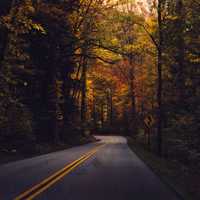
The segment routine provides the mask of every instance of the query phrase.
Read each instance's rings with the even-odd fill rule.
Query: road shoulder
[[[127,137],[128,145],[133,152],[136,153],[139,158],[144,161],[144,162],[155,174],[159,176],[162,181],[163,182],[171,188],[180,198],[180,199],[191,200],[198,200],[190,194],[187,190],[187,186],[188,184],[183,173],[181,168],[182,166],[178,163],[174,161],[172,162],[168,160],[164,159],[158,157],[152,153],[146,150],[139,144],[133,139],[129,137]]]

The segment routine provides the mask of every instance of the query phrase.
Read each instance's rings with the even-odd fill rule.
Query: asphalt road
[[[98,136],[101,140],[100,142],[72,148],[67,150],[40,156],[0,166],[0,200],[29,200],[33,199],[42,200],[178,200],[178,197],[163,183],[160,180],[128,147],[125,138],[118,136]],[[72,162],[76,160],[73,164]]]

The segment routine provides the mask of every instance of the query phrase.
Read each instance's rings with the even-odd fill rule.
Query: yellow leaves
[[[126,44],[128,45],[124,46],[124,51],[127,52],[133,52],[134,46],[135,45],[130,44]]]
[[[33,23],[32,24],[32,29],[36,30],[42,33],[43,34],[47,34],[46,30],[45,30],[41,24]]]
[[[192,86],[193,84],[192,80],[188,78],[187,80],[186,78],[185,85],[186,86]]]
[[[190,53],[187,54],[187,59],[192,63],[196,63],[196,64],[200,63],[200,57],[196,55],[194,55]]]
[[[106,50],[102,49],[96,49],[94,50],[96,54],[97,55],[107,61],[115,61],[120,59],[121,57],[121,56],[111,52],[111,51]]]
[[[130,44],[125,46],[124,49],[128,54],[129,52],[132,53],[130,52],[139,53],[141,51],[141,47],[143,47],[138,43],[134,44]]]
[[[42,34],[46,34],[46,31],[41,24],[35,23],[34,23],[32,19],[32,15],[34,14],[35,10],[33,6],[31,1],[27,0],[18,7],[14,7],[9,14],[1,18],[1,24],[5,26],[9,31],[17,35],[22,34],[26,34],[33,30],[36,30],[42,33]]]
[[[21,49],[23,48],[18,48],[17,49],[18,45],[13,39],[11,44],[10,42],[9,49],[9,56],[10,56],[16,59],[21,61],[25,61],[31,58],[30,57],[30,56]]]
[[[190,61],[193,63],[200,63],[200,58],[194,58]]]
[[[178,19],[178,16],[169,15],[165,17],[165,20],[169,20],[173,21]]]
[[[29,14],[33,14],[35,12],[35,8],[31,5],[29,5],[29,4],[25,6],[26,13],[27,11]]]
[[[1,17],[1,22],[5,24],[6,24],[10,23],[12,18],[10,17],[12,16],[9,15]]]
[[[0,18],[0,24],[6,28],[10,30],[12,27],[11,20],[11,16],[9,15],[5,16],[4,16]]]
[[[112,40],[110,41],[113,46],[120,44],[119,43],[118,39],[116,38],[112,38],[114,39],[110,39]]]
[[[70,76],[72,80],[75,80],[76,78],[76,73],[72,73]]]
[[[184,116],[180,116],[178,122],[178,123],[183,125],[186,124],[184,125],[191,124],[192,124],[193,120],[194,120],[192,116],[186,115],[182,115]]]
[[[10,32],[17,34],[24,34],[29,33],[29,32],[32,28],[32,20],[28,17],[24,15],[22,14],[24,13],[18,13],[14,16],[15,18],[15,20],[12,20],[13,16],[12,15],[8,15],[1,18],[1,24],[7,28]]]

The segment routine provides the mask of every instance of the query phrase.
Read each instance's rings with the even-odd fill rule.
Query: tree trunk
[[[110,96],[110,124],[112,127],[113,121],[113,102],[112,91],[111,89]]]
[[[10,39],[10,35],[8,31],[6,31],[6,29],[4,34],[2,30],[1,36],[2,34],[2,41],[0,41],[2,45],[0,50],[0,70],[2,67],[2,65],[6,55],[7,55],[8,48]],[[15,6],[16,2],[16,0],[12,0],[10,3],[9,9],[8,12],[12,18],[13,20],[15,16],[15,13],[13,7]]]
[[[129,59],[130,61],[130,65],[129,80],[130,81],[129,86],[131,102],[132,109],[131,109],[132,111],[131,116],[132,114],[131,119],[131,132],[132,130],[133,129],[134,129],[134,133],[137,134],[137,123],[136,108],[135,90],[134,79],[135,81],[135,73],[133,64],[133,60],[132,55]]]
[[[96,130],[97,125],[97,121],[96,112],[96,104],[94,99],[93,102],[93,108],[92,112],[93,110],[92,114],[93,122],[93,126]]]
[[[101,129],[103,127],[104,123],[104,104],[102,102],[101,107]]]
[[[157,113],[157,147],[158,155],[161,156],[162,156],[162,113],[163,115],[162,110],[162,47],[163,43],[162,26],[162,15],[161,0],[159,0],[158,3],[158,23],[159,39],[157,53],[157,68],[158,74],[157,99],[158,108]]]
[[[177,48],[175,58],[176,63],[175,66],[175,72],[176,80],[175,82],[176,86],[175,86],[177,90],[175,91],[178,92],[178,102],[177,102],[179,106],[182,106],[183,110],[186,105],[185,106],[186,95],[185,97],[186,90],[185,86],[184,69],[184,56],[185,52],[183,33],[184,35],[184,18],[185,18],[183,10],[183,4],[182,0],[178,0],[177,2],[176,9],[177,20],[176,25],[175,23],[177,29],[176,32],[176,44]]]
[[[81,97],[82,95],[81,102],[81,120],[83,125],[85,124],[86,120],[86,114],[87,110],[86,105],[87,107],[86,103],[87,99],[86,101],[86,91],[87,87],[86,89],[87,73],[87,62],[86,58],[83,58],[82,74],[82,88],[81,95],[82,93]]]
[[[112,127],[113,119],[113,110],[112,95],[112,90],[109,88],[108,87],[107,94],[107,111],[108,121]]]

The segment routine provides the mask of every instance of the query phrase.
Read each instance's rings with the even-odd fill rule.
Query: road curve
[[[67,150],[40,156],[33,158],[7,164],[0,166],[0,200],[13,200],[25,191],[29,190],[44,180],[49,180],[44,185],[40,184],[38,188],[22,198],[29,200],[33,199],[40,200],[178,200],[179,198],[164,184],[160,180],[129,148],[124,137],[118,136],[95,136],[101,140],[99,143],[83,145],[79,147],[75,147]],[[51,176],[52,176],[52,179],[46,179]],[[72,162],[76,160],[73,164]]]

